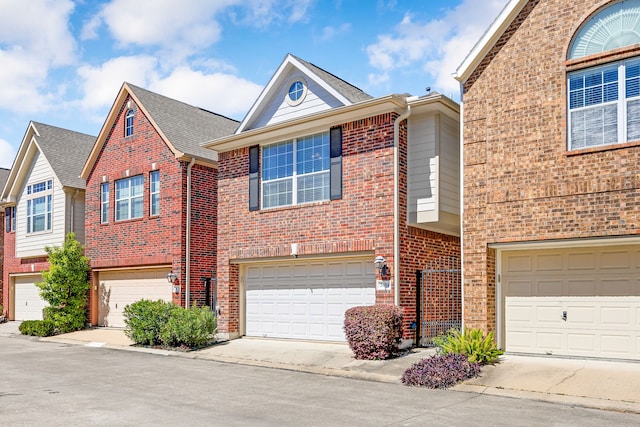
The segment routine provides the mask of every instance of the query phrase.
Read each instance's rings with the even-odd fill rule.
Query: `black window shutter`
[[[335,127],[330,129],[330,200],[342,199],[342,127]]]
[[[11,208],[5,208],[5,230],[8,234],[11,230]]]
[[[249,148],[249,210],[252,211],[259,210],[259,146],[253,146]]]

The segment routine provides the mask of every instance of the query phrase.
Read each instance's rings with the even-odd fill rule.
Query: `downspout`
[[[461,292],[461,330],[464,331],[465,327],[465,291],[464,280],[465,276],[464,265],[464,231],[463,227],[464,221],[464,158],[464,129],[463,125],[464,121],[464,105],[463,101],[464,91],[464,85],[461,81],[460,86],[460,124],[459,137],[460,141],[459,154],[459,162],[460,175],[459,179],[460,193],[459,197],[460,199],[460,252]],[[498,338],[502,335],[498,334]]]
[[[411,115],[411,106],[407,104],[407,111],[397,117],[394,123],[394,147],[393,154],[394,176],[394,197],[393,201],[394,205],[394,247],[393,251],[394,263],[394,305],[399,306],[400,304],[400,271],[399,267],[400,261],[400,249],[399,206],[399,129],[400,123]]]
[[[195,158],[192,158],[187,167],[187,197],[186,216],[187,214],[186,223],[186,242],[185,249],[186,247],[185,285],[185,308],[189,309],[190,293],[190,248],[191,244],[190,240],[191,236],[191,180],[192,168],[195,163]]]
[[[75,208],[74,201],[79,191],[80,190],[76,189],[71,197],[70,204],[70,217],[69,232],[74,232],[74,216]]]

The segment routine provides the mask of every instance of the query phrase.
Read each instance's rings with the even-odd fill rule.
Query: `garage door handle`
[[[562,319],[563,321],[567,321],[567,311],[563,311],[562,314]]]

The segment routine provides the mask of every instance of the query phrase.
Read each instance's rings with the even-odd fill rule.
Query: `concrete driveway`
[[[640,413],[640,363],[628,362],[505,355],[497,365],[483,367],[480,377],[454,387],[458,391],[522,398],[609,410]],[[434,351],[430,349],[416,349],[399,358],[383,361],[363,361],[354,359],[347,344],[246,338],[224,342],[202,350],[190,352],[180,352],[134,347],[121,329],[96,328],[42,339],[48,341],[96,347],[103,347],[164,354],[177,357],[212,360],[233,363],[384,382],[399,383],[403,372],[414,363],[423,358],[433,355]],[[5,335],[19,334],[16,321],[0,325],[0,336]]]

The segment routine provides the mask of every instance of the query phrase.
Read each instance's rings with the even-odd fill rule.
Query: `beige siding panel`
[[[141,299],[171,301],[172,295],[171,284],[167,282],[166,275],[170,272],[169,267],[160,269],[105,271],[99,273],[99,317],[98,322],[99,326],[121,327],[125,326],[123,311],[126,306]]]
[[[457,122],[445,116],[440,116],[440,167],[439,171],[440,175],[439,185],[440,197],[440,211],[447,212],[456,215],[460,215],[460,157],[459,126]]]
[[[438,189],[437,185],[438,177],[438,151],[436,135],[436,116],[432,114],[418,114],[409,117],[408,134],[408,154],[407,158],[408,170],[407,184],[408,196],[408,214],[411,222],[415,222],[417,212],[430,211],[435,211],[437,207]]]
[[[16,226],[16,256],[20,258],[46,255],[44,248],[47,246],[60,246],[64,242],[65,230],[65,196],[60,183],[55,176],[50,165],[44,156],[38,153],[35,157],[28,175],[29,177],[26,181],[22,189],[21,194],[17,203]],[[39,233],[27,234],[27,224],[26,220],[27,212],[27,186],[33,184],[45,181],[50,179],[53,180],[52,207],[52,230]]]
[[[73,215],[73,228],[71,231],[75,232],[77,240],[83,245],[85,241],[85,192],[80,190],[74,200]]]

